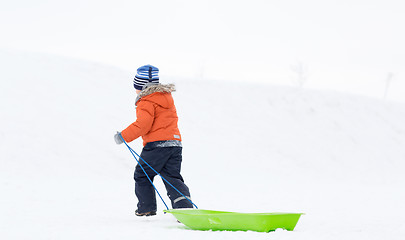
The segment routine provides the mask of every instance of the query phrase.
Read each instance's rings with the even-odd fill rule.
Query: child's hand
[[[114,139],[116,143],[117,144],[122,144],[123,142],[123,140],[120,132],[116,131],[118,132],[114,135]]]

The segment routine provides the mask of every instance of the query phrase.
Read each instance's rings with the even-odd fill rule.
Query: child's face
[[[137,90],[136,88],[136,94],[138,94],[142,91],[141,90]]]

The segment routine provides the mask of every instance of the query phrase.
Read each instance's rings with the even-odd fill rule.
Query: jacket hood
[[[136,99],[135,106],[138,102],[142,100],[149,101],[156,103],[165,108],[169,108],[170,106],[174,104],[171,94],[154,94],[157,93],[171,93],[176,91],[175,86],[174,84],[155,84],[147,87],[141,91],[138,95]]]

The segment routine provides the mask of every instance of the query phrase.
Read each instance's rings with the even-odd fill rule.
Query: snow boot
[[[139,213],[138,210],[135,210],[135,215],[138,216],[152,216],[156,215],[156,211],[152,211],[143,213]]]

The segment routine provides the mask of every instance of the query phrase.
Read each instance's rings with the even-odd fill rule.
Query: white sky
[[[239,1],[209,0],[196,1],[188,0],[157,0],[153,1],[121,0],[108,1],[84,0],[20,0],[8,1],[2,0],[0,4],[0,48],[34,51],[73,57],[110,64],[133,71],[142,64],[153,64],[161,69],[161,76],[178,76],[191,79],[220,79],[293,85],[297,75],[290,66],[304,65],[307,82],[303,87],[334,89],[379,97],[383,96],[386,78],[389,72],[394,73],[388,99],[405,99],[405,2],[400,0],[287,0],[280,1],[260,0]]]

